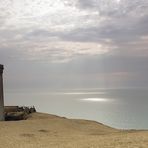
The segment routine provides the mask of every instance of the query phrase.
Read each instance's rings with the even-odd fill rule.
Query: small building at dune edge
[[[3,72],[4,66],[0,64],[0,121],[1,121],[5,120],[4,115],[4,101],[3,88]]]

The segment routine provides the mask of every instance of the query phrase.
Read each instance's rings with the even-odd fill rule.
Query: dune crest
[[[147,148],[148,142],[148,131],[128,131],[118,130],[93,121],[74,119],[69,119],[53,115],[40,113],[33,113],[28,116],[27,120],[13,121],[6,121],[0,122],[0,139],[1,147],[12,148],[12,147],[19,148],[47,148],[51,147],[52,148],[97,148],[99,147],[104,148],[124,148],[126,147],[131,148],[136,147]]]

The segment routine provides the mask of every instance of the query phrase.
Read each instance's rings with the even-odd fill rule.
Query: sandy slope
[[[0,122],[0,148],[148,148],[148,131],[122,131],[111,128],[93,121],[81,120],[72,120],[51,115],[38,113],[33,113],[28,120],[18,121]]]

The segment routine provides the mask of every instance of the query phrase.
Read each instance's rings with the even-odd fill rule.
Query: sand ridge
[[[118,130],[93,121],[73,119],[68,119],[52,115],[40,113],[34,113],[30,114],[28,120],[17,121],[13,121],[5,122],[7,121],[0,122],[0,148],[148,148],[148,131],[124,130]]]

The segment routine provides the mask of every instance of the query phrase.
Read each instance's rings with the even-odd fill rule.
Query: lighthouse
[[[3,72],[4,66],[0,64],[0,121],[4,121],[4,101],[3,88]]]

